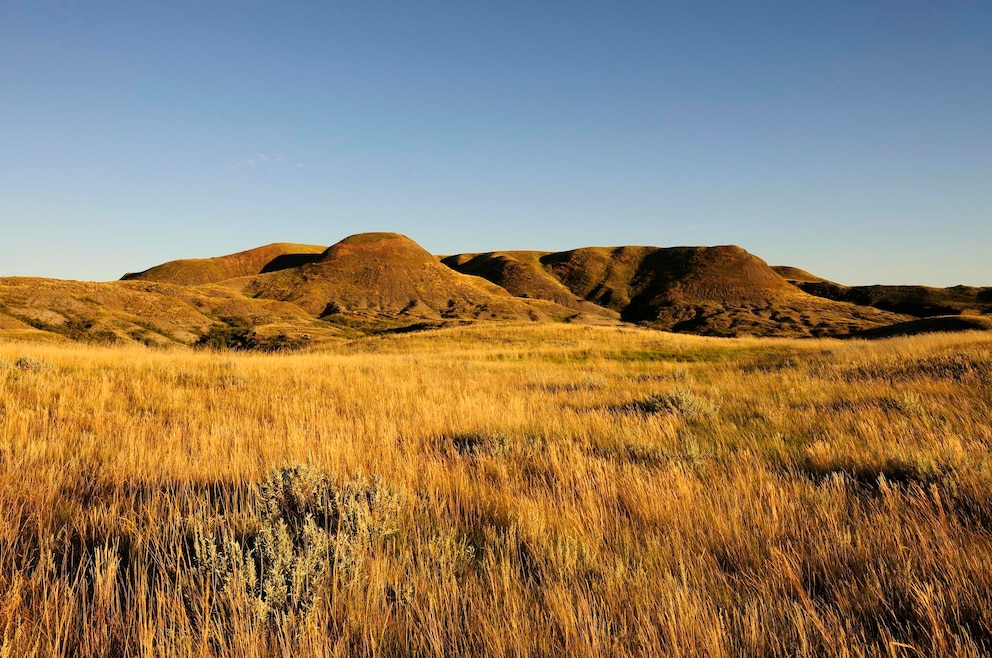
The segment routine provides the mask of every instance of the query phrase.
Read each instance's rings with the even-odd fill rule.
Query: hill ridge
[[[614,324],[623,321],[655,329],[718,336],[879,336],[908,331],[953,330],[991,326],[987,321],[944,321],[898,326],[915,318],[888,302],[920,287],[843,287],[796,268],[770,265],[738,245],[662,247],[635,245],[578,248],[560,252],[510,250],[435,256],[407,236],[393,231],[352,234],[329,246],[279,242],[218,257],[170,261],[104,284],[38,279],[0,278],[0,333],[7,335],[56,336],[78,339],[134,340],[151,344],[191,343],[217,323],[254,327],[258,332],[329,340],[375,332],[417,329],[480,321],[567,322]],[[925,289],[926,294],[959,301],[949,311],[992,314],[992,288]],[[932,310],[947,312],[949,307],[937,305]]]

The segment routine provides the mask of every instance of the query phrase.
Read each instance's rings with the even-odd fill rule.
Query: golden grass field
[[[0,657],[102,656],[981,656],[992,650],[992,335],[975,333],[929,335],[875,342],[771,339],[709,339],[634,328],[484,324],[476,326],[342,342],[320,352],[274,355],[16,342],[0,342]]]

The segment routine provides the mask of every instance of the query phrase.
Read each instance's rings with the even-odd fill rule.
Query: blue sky
[[[402,231],[434,253],[526,248],[556,250],[595,245],[738,244],[773,264],[791,264],[843,283],[992,284],[992,3],[909,0],[805,2],[253,2],[0,1],[0,274],[106,280],[171,259],[225,254],[276,241],[330,244],[352,233],[376,230]]]

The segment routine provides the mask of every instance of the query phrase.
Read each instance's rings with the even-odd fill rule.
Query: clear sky
[[[0,0],[0,274],[106,280],[171,259],[220,255],[280,240],[329,245],[353,233],[377,230],[401,231],[434,253],[633,244],[664,246],[738,244],[773,264],[794,265],[843,283],[992,284],[992,2],[920,0],[736,1],[344,1],[340,2]]]

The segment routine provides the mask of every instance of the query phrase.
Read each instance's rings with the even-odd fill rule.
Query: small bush
[[[310,337],[306,334],[294,337],[286,335],[285,333],[280,333],[274,336],[261,338],[256,336],[254,342],[253,349],[268,352],[272,352],[293,351],[302,349],[310,345]]]
[[[917,416],[921,416],[926,413],[926,409],[919,396],[909,390],[900,396],[890,396],[881,398],[880,402],[883,409],[899,412],[908,415]]]
[[[458,454],[471,456],[491,455],[498,456],[504,456],[510,452],[511,441],[507,435],[498,432],[496,433],[466,433],[458,434],[450,438],[451,444]]]
[[[96,323],[94,319],[72,318],[67,318],[61,323],[50,323],[38,318],[12,313],[8,313],[12,316],[37,329],[63,336],[74,341],[93,343],[114,343],[119,341],[119,337],[112,331],[106,329],[94,330]]]
[[[321,586],[346,587],[353,583],[357,568],[382,541],[398,533],[401,499],[395,492],[376,479],[357,478],[337,486],[327,473],[309,466],[279,468],[258,486],[266,518],[259,536],[256,559],[265,578],[261,586],[261,593],[270,606],[305,608],[311,605]]]
[[[20,370],[25,372],[38,371],[45,369],[45,364],[36,358],[28,356],[19,357],[14,363],[14,366]]]
[[[628,405],[627,409],[635,412],[648,414],[663,413],[675,413],[687,418],[695,418],[713,415],[718,411],[718,407],[708,400],[692,392],[688,387],[681,386],[666,394],[653,394],[641,400],[635,401]]]
[[[398,532],[402,499],[396,492],[376,479],[356,478],[339,485],[325,472],[310,465],[278,468],[257,486],[262,514],[258,526],[242,543],[204,539],[202,532],[195,543],[196,566],[217,582],[241,584],[255,600],[259,612],[275,620],[284,614],[308,612],[322,599],[330,599],[336,590],[355,586],[362,565],[371,553]]]
[[[245,350],[254,349],[256,344],[256,334],[253,326],[249,320],[239,317],[222,318],[223,324],[212,325],[195,343],[195,347],[205,348],[218,350],[222,349]]]
[[[223,318],[223,324],[216,324],[212,326],[194,343],[195,347],[218,350],[229,349],[239,351],[259,351],[270,352],[289,351],[301,349],[309,345],[310,339],[307,335],[292,337],[282,333],[269,337],[262,337],[258,335],[250,321],[244,318],[236,317]]]

